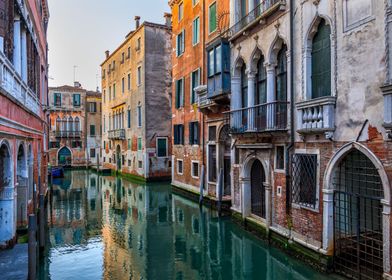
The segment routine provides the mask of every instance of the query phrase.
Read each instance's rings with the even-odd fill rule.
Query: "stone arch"
[[[390,222],[391,202],[390,181],[382,163],[376,155],[364,145],[356,142],[351,142],[340,148],[332,157],[328,164],[324,174],[323,197],[323,250],[329,255],[333,255],[334,251],[334,231],[333,227],[334,221],[334,211],[333,207],[334,199],[334,193],[335,189],[333,185],[333,179],[335,175],[335,170],[346,157],[351,152],[356,150],[360,152],[369,159],[377,170],[381,181],[384,194],[384,199],[380,200],[383,207],[382,216],[383,230],[383,261],[384,273],[390,273]]]
[[[17,177],[17,226],[18,228],[27,226],[27,217],[28,195],[28,168],[27,164],[28,164],[25,146],[24,142],[20,142],[18,146],[17,155],[17,173],[16,171]]]
[[[1,166],[0,164],[0,193],[2,190],[3,192],[5,188],[13,188],[14,178],[13,160],[12,153],[12,147],[6,139],[0,141],[0,156],[2,164]]]
[[[286,45],[287,47],[288,53],[289,51],[289,44],[288,44],[286,39],[280,34],[277,34],[271,45],[269,49],[268,56],[268,60],[270,64],[276,64],[277,62],[277,57],[280,50],[282,49],[283,45]]]
[[[318,27],[321,21],[324,20],[325,20],[326,24],[330,26],[331,31],[331,35],[334,35],[334,30],[332,22],[333,22],[331,18],[326,15],[323,15],[317,14],[313,19],[305,36],[304,46],[307,47],[309,46],[309,42],[311,46],[312,45],[312,41],[314,37],[318,30]]]
[[[232,73],[233,77],[240,77],[241,75],[241,67],[242,69],[243,65],[246,65],[246,61],[240,54],[235,61],[233,65],[233,69]]]
[[[28,163],[28,198],[31,199],[33,198],[34,178],[34,174],[33,170],[34,164],[34,155],[32,145],[32,143],[31,142],[28,146],[28,153],[27,157]]]
[[[257,73],[257,64],[260,58],[263,57],[264,57],[264,61],[266,57],[264,54],[264,53],[261,48],[257,45],[255,49],[253,51],[251,55],[249,67],[249,70],[254,73]]]
[[[58,148],[57,155],[57,161],[58,165],[72,165],[72,158],[73,158],[72,154],[72,150],[66,146],[64,146],[59,149]]]

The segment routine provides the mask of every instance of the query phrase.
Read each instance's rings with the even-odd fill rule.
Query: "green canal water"
[[[48,241],[49,245],[41,262],[39,275],[39,279],[212,279],[331,279],[332,277],[321,274],[306,265],[261,241],[239,227],[228,218],[219,219],[216,213],[206,208],[200,209],[197,204],[172,192],[169,184],[149,184],[145,185],[134,183],[115,177],[102,177],[87,171],[74,171],[65,173],[65,179],[55,180],[48,208]]]

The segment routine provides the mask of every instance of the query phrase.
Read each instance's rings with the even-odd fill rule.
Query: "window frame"
[[[199,161],[191,160],[191,177],[195,179],[199,179],[200,177],[200,163]],[[198,168],[197,172],[197,176],[194,175],[194,164],[197,164]]]
[[[217,28],[217,22],[215,22],[215,29],[213,30],[211,30],[211,7],[215,5],[215,20],[217,20],[217,1],[215,1],[209,5],[208,8],[208,33],[209,35],[215,32],[216,32]]]
[[[200,86],[201,70],[200,66],[199,68],[198,68],[191,72],[190,77],[190,104],[194,104],[197,103],[196,91],[195,93],[194,88],[199,86]],[[195,73],[197,72],[198,85],[195,87],[194,82],[194,78],[193,74]],[[192,100],[193,99],[195,100]]]
[[[183,30],[178,34],[177,33],[176,40],[176,55],[177,57],[181,57],[184,54],[185,50],[185,29],[181,29]],[[181,41],[180,43],[179,39],[181,35]],[[181,46],[181,48],[178,47]]]
[[[200,42],[200,16],[198,16],[193,20],[192,25],[192,45],[195,46],[199,44]],[[195,40],[195,22],[197,22],[197,37],[195,42]]]
[[[82,104],[81,99],[81,94],[79,93],[73,93],[73,107],[81,107],[81,102]],[[78,103],[77,105],[76,98],[77,97],[79,98]]]
[[[141,79],[142,81],[142,67],[140,64],[137,68],[137,85],[140,86],[141,86],[142,83]]]
[[[156,154],[157,158],[167,158],[169,157],[168,150],[168,137],[157,137],[156,140]],[[159,153],[159,146],[158,144],[159,140],[165,140],[166,144],[165,153],[167,155],[163,156],[160,156]]]
[[[176,162],[176,170],[178,175],[183,175],[184,168],[183,163],[183,159],[177,159]],[[179,162],[181,162],[181,172],[179,172]]]
[[[181,21],[184,17],[184,2],[180,2],[178,5],[178,22],[182,22]]]
[[[274,164],[274,168],[275,172],[280,173],[285,173],[286,169],[286,146],[283,144],[277,144],[276,146],[275,144],[275,149]],[[278,156],[277,151],[279,147],[283,147],[283,169],[278,168],[277,165],[278,167],[277,160],[278,162],[277,154]]]
[[[142,137],[138,137],[137,140],[137,149],[138,151],[142,151],[143,149]]]
[[[185,104],[184,99],[184,87],[185,81],[184,77],[181,78],[175,81],[175,109],[179,109],[184,107]],[[181,93],[179,97],[177,91],[179,89],[178,84],[181,80]],[[176,98],[180,97],[179,98],[179,99]]]
[[[140,128],[142,127],[142,107],[143,106],[139,105],[137,107],[137,127]]]
[[[90,124],[89,130],[90,132],[89,136],[92,137],[96,137],[96,128],[95,124]],[[93,129],[94,135],[92,132]]]

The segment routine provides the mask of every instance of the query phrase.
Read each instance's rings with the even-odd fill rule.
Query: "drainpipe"
[[[290,21],[289,19],[290,25],[290,60],[291,58],[290,67],[290,73],[291,77],[290,82],[290,138],[290,144],[286,150],[286,214],[289,215],[291,208],[291,188],[290,159],[290,152],[294,147],[295,140],[294,117],[294,108],[295,110],[294,101],[294,90],[295,92],[294,85],[294,4],[295,0],[290,0]]]
[[[206,31],[205,10],[205,0],[203,0],[202,4],[203,4],[202,8],[203,22],[203,32],[202,41],[203,39],[202,46],[202,64],[203,68],[202,75],[202,84],[206,84],[205,75],[205,71],[206,67],[205,62],[205,35]],[[205,168],[205,121],[205,117],[203,113],[202,116],[202,164],[204,170]],[[203,187],[205,182],[205,178],[203,176],[202,180],[204,181],[203,183]]]

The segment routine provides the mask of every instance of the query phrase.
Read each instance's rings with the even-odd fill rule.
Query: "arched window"
[[[311,62],[312,68],[311,72],[312,90],[312,98],[316,98],[331,95],[331,58],[330,35],[331,33],[330,26],[326,24],[325,20],[321,20],[319,24],[317,32],[313,38],[312,45]]]
[[[74,130],[73,118],[70,116],[68,119],[68,131],[71,132]]]
[[[56,131],[60,131],[61,127],[61,125],[62,121],[61,121],[60,117],[57,117],[56,122]]]
[[[286,101],[287,99],[287,60],[286,55],[287,49],[286,45],[283,45],[277,56],[276,78],[276,100],[279,101]]]
[[[267,102],[267,77],[266,70],[264,66],[265,61],[263,56],[261,56],[257,64],[257,72],[256,91],[256,95],[255,102],[256,100],[256,105],[263,104]]]
[[[75,119],[74,130],[77,132],[81,131],[80,130],[80,120],[77,116]]]
[[[64,131],[67,131],[67,119],[64,115],[62,122],[62,129],[60,130]]]
[[[248,105],[248,79],[246,73],[246,67],[244,63],[243,66],[241,68],[241,94],[242,108],[246,108]]]

